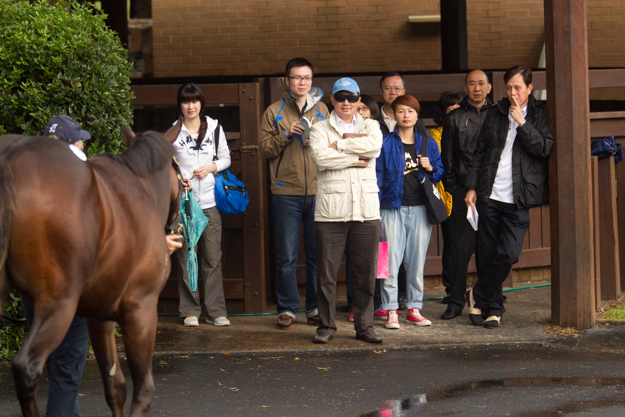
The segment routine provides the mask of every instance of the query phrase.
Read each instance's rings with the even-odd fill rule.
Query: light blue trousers
[[[426,207],[422,206],[403,206],[398,210],[380,209],[383,241],[388,242],[389,250],[389,278],[383,280],[382,305],[383,310],[397,310],[399,306],[398,301],[398,272],[403,260],[406,273],[407,289],[407,301],[406,305],[408,309],[415,308],[421,309],[423,306],[424,268],[427,250],[431,236],[432,226],[428,223]]]

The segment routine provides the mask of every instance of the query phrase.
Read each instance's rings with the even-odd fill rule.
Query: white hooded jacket
[[[201,166],[210,164],[215,161],[217,172],[225,171],[231,164],[231,158],[223,128],[220,125],[219,132],[219,147],[217,151],[218,160],[213,161],[213,157],[215,153],[215,140],[214,136],[218,121],[207,116],[205,116],[207,120],[207,130],[199,150],[197,149],[196,142],[183,124],[179,133],[173,144],[175,148],[182,175],[191,181],[191,185],[194,196],[202,209],[213,207],[216,205],[214,190],[215,179],[213,173],[209,173],[206,177],[201,180],[193,174],[193,171]]]

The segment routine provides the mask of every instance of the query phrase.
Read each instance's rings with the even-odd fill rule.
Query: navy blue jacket
[[[396,130],[395,132],[385,135],[383,139],[383,144],[380,155],[376,161],[376,168],[377,182],[379,189],[380,209],[400,209],[403,196],[403,186],[405,166],[406,162],[403,144]],[[433,168],[432,172],[427,173],[432,183],[436,184],[441,180],[444,174],[444,169],[436,141],[432,138],[428,138],[427,156]],[[420,133],[415,133],[415,144],[418,155],[421,151],[422,137]],[[423,181],[423,171],[419,169],[419,178]]]

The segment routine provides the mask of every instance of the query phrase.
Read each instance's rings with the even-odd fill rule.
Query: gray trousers
[[[214,319],[227,316],[223,285],[221,260],[222,256],[221,244],[222,240],[222,228],[221,215],[216,207],[211,207],[203,210],[209,221],[199,240],[196,248],[198,256],[198,262],[201,258],[201,268],[198,272],[198,284],[196,293],[191,291],[186,267],[188,259],[188,248],[184,242],[183,247],[176,251],[177,256],[179,303],[179,313],[180,317],[194,316],[199,317],[201,313],[200,297],[199,290],[202,281],[204,289],[204,302],[209,318]]]
[[[354,221],[346,222],[315,222],[318,301],[319,316],[320,324],[316,333],[334,335],[337,329],[335,321],[336,309],[336,293],[337,275],[340,265],[344,248],[347,247],[347,253],[352,269],[352,276],[354,293],[353,306],[355,331],[359,334],[374,334],[373,324],[374,304],[373,300],[377,270],[377,263],[381,225],[379,220],[361,222]]]

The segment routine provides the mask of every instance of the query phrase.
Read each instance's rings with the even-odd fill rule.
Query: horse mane
[[[106,155],[116,161],[123,163],[137,175],[141,177],[149,175],[162,169],[166,164],[170,165],[175,151],[172,145],[159,133],[152,131],[136,134],[133,142],[127,150],[118,155]]]

